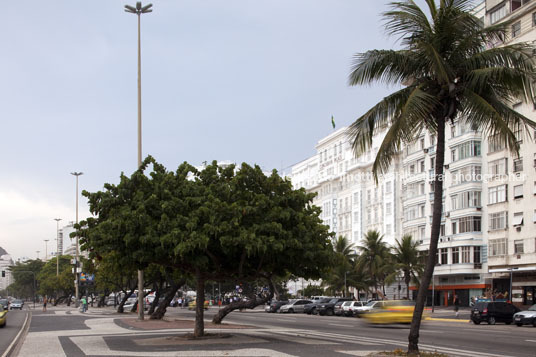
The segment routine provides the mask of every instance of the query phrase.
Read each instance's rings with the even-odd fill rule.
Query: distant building
[[[12,276],[11,272],[8,268],[14,264],[12,259],[10,255],[9,254],[5,254],[1,256],[0,257],[0,272],[5,272],[4,273],[6,277],[2,277],[2,274],[0,273],[0,290],[4,290],[5,289],[13,282],[12,280]]]

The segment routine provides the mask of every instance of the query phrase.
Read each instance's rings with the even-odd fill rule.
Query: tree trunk
[[[133,294],[134,290],[135,289],[131,289],[128,293],[125,293],[125,295],[122,299],[117,309],[118,314],[119,313],[123,313],[124,311],[124,305],[129,297]]]
[[[410,292],[409,286],[410,288],[411,277],[410,273],[406,271],[404,274],[406,274],[405,275],[404,279],[407,287],[407,297],[408,301],[410,299],[410,295],[409,290]]]
[[[419,286],[415,309],[408,338],[408,354],[416,355],[419,351],[418,344],[420,326],[428,289],[433,274],[441,223],[443,187],[443,177],[445,146],[445,117],[442,116],[437,119],[437,146],[435,164],[434,191],[434,205],[430,243],[429,251],[425,271]]]
[[[194,338],[203,337],[204,335],[204,312],[205,290],[205,282],[204,278],[201,273],[197,272],[197,280],[196,303],[196,312],[194,332]]]
[[[105,307],[106,305],[106,294],[104,294],[99,298],[98,307]]]
[[[253,309],[258,306],[264,304],[269,301],[273,298],[276,290],[275,286],[272,282],[271,279],[267,279],[269,287],[269,294],[261,298],[254,295],[247,301],[239,301],[233,302],[227,305],[218,311],[218,312],[213,318],[212,322],[215,324],[221,324],[222,320],[231,312],[237,309],[242,309],[246,308],[249,309]]]
[[[155,319],[159,320],[163,318],[166,312],[166,310],[170,303],[173,298],[180,287],[180,285],[176,285],[176,286],[171,287],[166,294],[163,303],[157,306],[159,307],[150,315],[150,319]]]
[[[147,314],[151,316],[154,312],[160,298],[162,289],[162,285],[161,285],[157,287],[154,297],[153,301],[152,301],[149,309]]]

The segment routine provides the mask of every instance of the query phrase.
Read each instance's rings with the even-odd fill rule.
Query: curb
[[[442,318],[438,318],[428,317],[424,319],[430,321],[438,321],[455,322],[461,322],[468,323],[471,321],[468,319],[460,319]]]
[[[20,330],[12,342],[1,357],[16,356],[18,355],[18,351],[20,348],[22,344],[23,338],[23,334],[25,338],[27,332],[29,329],[32,314],[31,311],[28,311],[26,318]],[[12,355],[11,352],[15,352]]]

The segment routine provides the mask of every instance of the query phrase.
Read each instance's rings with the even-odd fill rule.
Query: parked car
[[[335,311],[335,305],[339,302],[350,301],[354,299],[350,298],[334,298],[329,301],[330,302],[323,303],[318,305],[318,311],[319,315],[326,315],[330,316],[334,315]]]
[[[1,305],[7,310],[9,307],[9,300],[7,299],[0,299],[0,305]]]
[[[339,316],[343,316],[344,312],[343,310],[343,306],[344,304],[348,304],[352,301],[338,301],[334,306],[334,315]]]
[[[22,300],[18,299],[12,301],[9,307],[10,310],[17,309],[22,310],[23,306],[24,306],[24,302]]]
[[[378,300],[372,300],[363,306],[359,306],[354,308],[353,310],[353,314],[358,317],[362,317],[362,315],[371,311],[374,309],[378,309],[383,307],[385,303],[384,301]]]
[[[511,304],[506,302],[488,301],[478,301],[475,305],[471,312],[471,319],[474,324],[479,324],[482,322],[487,322],[488,324],[493,325],[497,322],[503,322],[510,325],[513,321],[513,315],[521,310],[515,306]]]
[[[295,313],[300,312],[301,314],[304,310],[305,305],[310,303],[312,302],[311,300],[299,299],[293,299],[289,301],[289,303],[284,305],[280,307],[279,312],[282,313]]]
[[[354,308],[360,307],[365,305],[366,303],[367,302],[359,301],[346,301],[348,302],[344,302],[342,306],[343,310],[343,315],[346,316],[353,316],[354,314]]]
[[[0,304],[0,327],[5,327],[7,322],[7,315],[8,311],[6,307],[5,309],[4,306]]]
[[[514,314],[513,319],[514,317],[514,323],[518,326],[526,325],[528,324],[532,324],[535,328],[536,326],[536,304],[531,306],[528,310],[521,311]]]
[[[304,313],[311,314],[315,315],[318,314],[318,306],[319,304],[328,303],[332,298],[333,297],[328,297],[326,298],[322,298],[314,300],[313,299],[311,303],[305,305],[304,309]]]
[[[282,306],[287,304],[290,302],[287,300],[283,300],[279,301],[277,300],[272,300],[270,303],[266,304],[265,309],[266,312],[270,313],[274,313],[278,312],[281,307]]]
[[[369,323],[376,324],[408,324],[412,322],[415,305],[415,301],[405,300],[391,300],[387,301],[384,301],[376,307],[364,314],[363,316]],[[426,318],[426,312],[424,312],[422,318]]]

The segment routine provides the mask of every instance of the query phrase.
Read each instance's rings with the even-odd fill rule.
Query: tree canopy
[[[259,167],[242,164],[239,168],[234,165],[220,166],[215,162],[200,171],[184,162],[173,173],[149,156],[131,177],[122,174],[118,184],[105,184],[103,191],[92,193],[85,191],[93,217],[89,218],[78,226],[83,249],[89,250],[92,257],[100,258],[112,253],[122,262],[142,269],[151,264],[159,264],[191,273],[197,280],[197,299],[204,298],[204,281],[253,281],[260,278],[268,279],[290,273],[306,278],[319,278],[332,259],[330,234],[319,218],[320,209],[312,205],[313,194],[306,193],[303,189],[294,190],[289,180],[280,177],[275,170],[266,176]],[[198,304],[195,335],[202,336],[202,300]]]

